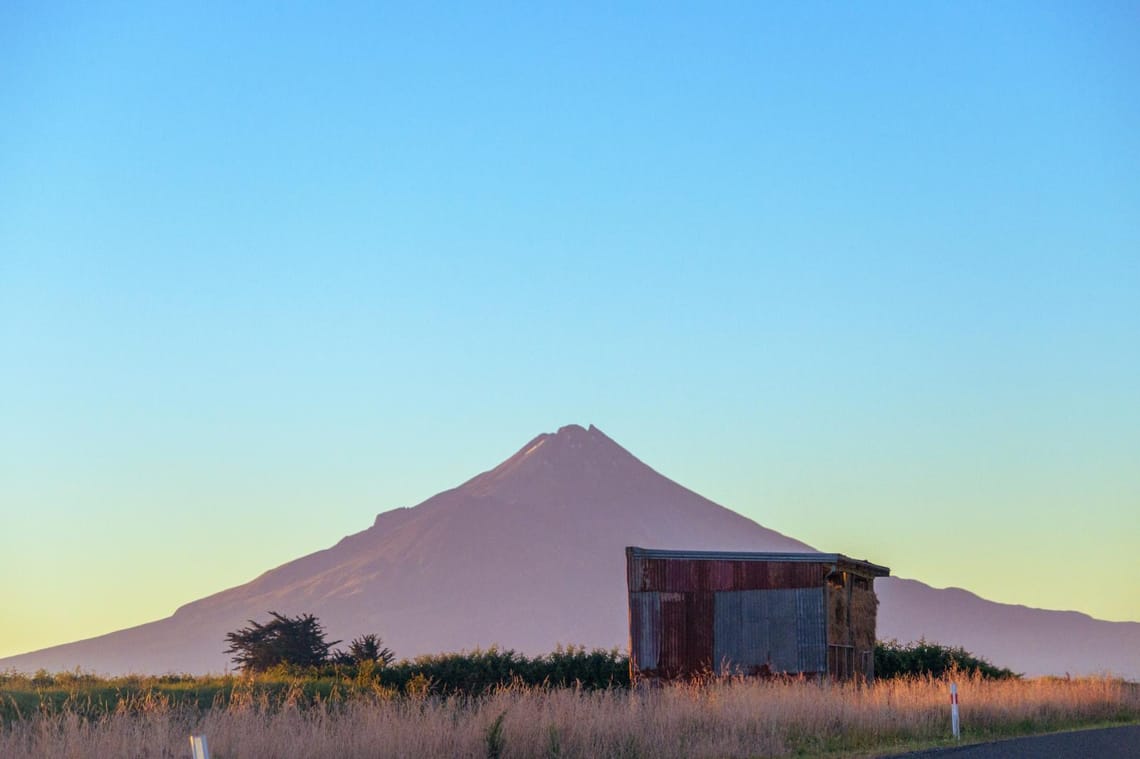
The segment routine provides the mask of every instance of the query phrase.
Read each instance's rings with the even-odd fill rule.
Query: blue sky
[[[897,573],[1003,600],[1140,621],[1137,545],[1140,525],[1140,13],[1134,4],[952,3],[511,6],[231,4],[6,3],[0,11],[0,353],[0,550],[13,577],[0,612],[0,656],[142,623],[368,526],[377,511],[413,504],[494,465],[539,432],[593,422],[662,473],[762,523],[813,544],[890,565]]]

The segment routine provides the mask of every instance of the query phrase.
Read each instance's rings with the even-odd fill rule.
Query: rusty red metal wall
[[[627,549],[631,669],[632,677],[673,678],[720,670],[757,674],[798,671],[802,673],[848,677],[855,668],[844,660],[844,666],[829,666],[840,646],[830,642],[828,577],[841,578],[845,588],[852,572],[867,580],[889,575],[889,569],[837,554],[793,553],[757,553],[653,550],[631,547]]]
[[[823,588],[831,564],[799,561],[775,562],[741,560],[669,559],[637,557],[631,555],[627,564],[630,600],[631,663],[635,676],[671,678],[713,670],[715,606],[716,593],[726,591]]]
[[[825,563],[797,562],[719,561],[684,559],[665,559],[632,557],[628,564],[630,592],[654,592],[679,593],[742,590],[788,589],[822,587],[831,566]]]

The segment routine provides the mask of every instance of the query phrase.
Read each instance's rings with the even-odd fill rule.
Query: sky
[[[0,6],[0,657],[142,624],[368,527],[378,512],[415,504],[499,463],[534,436],[570,423],[594,424],[664,475],[773,529],[938,586],[962,586],[990,599],[1140,622],[1140,143],[1140,7],[1133,3],[955,2],[633,4],[15,3]]]

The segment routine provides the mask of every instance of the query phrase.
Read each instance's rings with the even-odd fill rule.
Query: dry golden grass
[[[444,699],[395,697],[383,693],[301,708],[287,697],[279,704],[252,698],[203,712],[174,706],[162,698],[138,699],[109,714],[86,720],[70,709],[26,717],[0,729],[0,757],[188,757],[188,737],[193,731],[207,734],[214,759],[405,757],[740,757],[873,754],[949,740],[948,680],[907,679],[879,682],[873,687],[816,684],[802,681],[722,681],[645,690],[580,691],[569,689],[505,688],[485,697]],[[990,681],[962,677],[959,681],[963,737],[967,740],[1053,730],[1082,725],[1140,721],[1140,687],[1113,679],[1049,679]],[[493,737],[493,724],[501,716],[501,746]]]

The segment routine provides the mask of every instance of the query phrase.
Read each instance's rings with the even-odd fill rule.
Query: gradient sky
[[[991,599],[1140,621],[1140,7],[1133,3],[950,3],[511,5],[4,2],[0,18],[0,656],[141,624],[369,526],[377,512],[414,504],[493,466],[538,433],[591,422],[663,474],[766,525],[828,550],[866,558],[937,586],[963,586]]]

